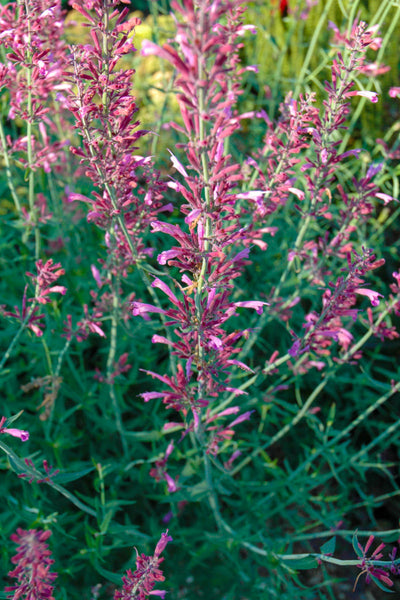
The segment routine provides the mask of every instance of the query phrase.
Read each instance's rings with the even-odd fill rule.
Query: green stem
[[[119,433],[124,454],[126,456],[128,452],[127,442],[124,433],[120,409],[116,394],[115,386],[112,375],[116,359],[118,332],[118,323],[120,314],[118,288],[119,283],[117,278],[112,290],[112,306],[111,319],[110,342],[106,368],[106,372],[107,382],[109,389],[110,398],[112,402],[116,422],[116,426]]]
[[[0,373],[9,358],[20,337],[25,329],[27,324],[28,324],[29,320],[32,315],[37,303],[33,301],[30,308],[27,313],[24,319],[21,323],[20,327],[13,339],[8,348],[4,354],[2,359],[0,362]]]
[[[263,445],[254,449],[251,454],[242,461],[234,468],[230,472],[232,477],[256,457],[260,452],[264,451],[278,441],[285,435],[306,415],[316,398],[325,387],[329,380],[329,375],[319,383],[319,384],[309,396],[304,404],[290,422],[288,423]]]
[[[25,464],[14,452],[8,445],[0,441],[0,449],[4,451],[12,461],[12,467],[14,471],[18,472],[18,474],[26,473],[27,477],[36,480],[42,478],[42,473],[38,472],[35,468]],[[81,501],[74,495],[62,486],[50,480],[43,482],[60,493],[80,509],[92,516],[96,517],[96,511]]]
[[[27,101],[27,143],[28,179],[28,199],[31,218],[34,224],[35,244],[35,261],[39,260],[40,250],[40,235],[36,211],[35,210],[35,176],[32,168],[33,164],[33,148],[32,143],[33,127],[32,92],[32,61],[31,46],[32,44],[31,27],[28,1],[26,0],[25,3],[26,16],[28,27],[28,35],[26,55],[27,85],[28,94]]]
[[[0,139],[3,150],[3,155],[5,166],[7,182],[9,189],[15,205],[17,211],[21,216],[21,207],[17,193],[13,181],[10,163],[9,156],[8,156],[6,139],[2,119],[0,119]]]

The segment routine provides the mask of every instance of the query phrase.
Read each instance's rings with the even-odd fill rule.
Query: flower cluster
[[[161,534],[161,538],[157,544],[153,556],[139,555],[137,552],[136,565],[136,569],[134,572],[129,569],[123,579],[123,587],[121,591],[116,591],[114,595],[114,600],[144,600],[149,595],[156,595],[164,599],[166,592],[161,590],[153,590],[154,586],[157,582],[161,582],[165,579],[159,566],[164,559],[160,556],[168,542],[172,541],[172,537],[168,535],[168,530]]]
[[[84,318],[77,322],[76,327],[73,327],[72,318],[70,314],[67,315],[67,319],[64,323],[63,334],[61,335],[70,341],[74,335],[79,343],[86,340],[90,333],[94,333],[102,337],[106,337],[99,320],[102,316],[102,313],[95,309],[90,315],[88,306],[86,304],[83,306]]]
[[[303,326],[307,332],[303,338],[298,338],[289,350],[289,354],[294,357],[306,351],[313,351],[320,355],[329,355],[332,342],[337,340],[343,351],[347,351],[353,338],[352,334],[344,326],[342,321],[343,317],[349,317],[355,322],[359,309],[353,308],[356,303],[357,294],[367,296],[374,307],[378,305],[381,294],[367,288],[363,287],[364,281],[363,277],[367,272],[378,268],[384,264],[384,259],[376,261],[370,250],[365,250],[361,256],[354,253],[354,258],[349,254],[347,258],[348,264],[348,276],[339,278],[335,283],[330,283],[330,287],[325,290],[322,297],[323,307],[321,313],[311,312],[306,316],[306,322]]]
[[[4,306],[0,307],[1,313],[5,316],[11,317],[19,321],[39,337],[43,335],[43,331],[44,325],[42,320],[44,315],[38,313],[39,308],[36,304],[46,304],[52,301],[48,294],[53,293],[59,293],[65,296],[66,290],[65,286],[53,285],[65,272],[60,263],[53,264],[53,260],[49,259],[45,263],[40,259],[36,262],[37,274],[28,272],[26,274],[33,281],[35,288],[35,293],[34,297],[27,299],[27,285],[25,288],[22,301],[22,306],[21,311],[18,306],[14,306],[14,312],[6,310]],[[30,306],[26,303],[30,303]]]
[[[6,587],[4,591],[12,592],[15,599],[23,597],[38,600],[54,600],[52,593],[53,589],[52,583],[57,578],[57,573],[50,572],[50,568],[54,561],[51,557],[51,553],[46,542],[51,535],[51,531],[29,530],[23,530],[18,528],[16,533],[11,536],[11,540],[18,544],[17,553],[11,560],[16,566],[13,570],[8,573],[9,577],[17,579],[16,585]]]
[[[78,0],[71,5],[87,19],[92,43],[74,47],[71,70],[64,75],[73,86],[65,102],[75,118],[75,127],[82,137],[83,148],[72,147],[71,151],[80,158],[85,167],[85,174],[90,178],[97,189],[90,198],[78,193],[70,193],[69,200],[83,201],[90,206],[88,219],[107,231],[106,244],[113,259],[115,269],[123,271],[144,253],[150,254],[151,250],[144,248],[141,236],[150,223],[161,210],[170,210],[171,206],[164,206],[162,199],[163,186],[149,159],[134,154],[137,142],[147,131],[137,129],[139,124],[136,118],[137,107],[132,94],[132,69],[118,69],[119,60],[124,56],[135,51],[131,36],[139,21],[134,17],[126,21],[129,10],[125,7],[121,12],[116,8],[120,0],[94,0],[89,3]]]
[[[43,468],[45,472],[45,476],[37,470],[32,460],[25,457],[24,461],[29,470],[29,473],[21,473],[17,476],[22,479],[26,479],[29,477],[28,481],[31,485],[34,480],[38,484],[42,483],[53,484],[52,478],[60,472],[59,469],[54,469],[52,465],[49,465],[46,459],[43,460]]]
[[[175,480],[170,476],[166,470],[167,463],[169,457],[173,451],[174,447],[174,443],[172,441],[168,446],[163,457],[159,459],[155,462],[155,467],[150,470],[149,475],[155,479],[158,482],[162,480],[165,480],[167,484],[169,492],[174,492],[178,490],[178,488]]]
[[[372,535],[368,539],[365,547],[357,540],[357,536],[354,536],[353,545],[357,555],[361,560],[359,565],[358,565],[361,571],[357,577],[353,590],[354,591],[360,577],[364,574],[366,575],[366,582],[369,583],[373,581],[378,584],[378,586],[382,588],[381,583],[391,587],[393,586],[393,582],[391,579],[391,575],[400,575],[400,567],[396,558],[397,548],[395,547],[389,556],[392,562],[392,563],[388,569],[385,565],[377,565],[383,556],[382,550],[386,547],[384,543],[379,544],[377,548],[368,557],[367,554],[376,536]]]
[[[22,136],[12,143],[8,138],[9,151],[18,154],[19,162],[22,166],[35,170],[40,167],[50,173],[51,164],[58,161],[64,142],[60,141],[52,142],[48,134],[57,132],[54,115],[61,112],[61,108],[56,101],[56,94],[69,87],[62,77],[66,62],[67,47],[63,38],[63,14],[60,0],[27,0],[23,2],[9,3],[0,8],[0,45],[4,47],[7,53],[7,63],[0,68],[0,88],[5,88],[9,95],[10,109],[8,115],[9,119],[21,118],[28,123],[28,136]],[[39,137],[33,136],[30,126],[34,123],[39,123]],[[54,118],[48,118],[50,109]]]
[[[294,206],[306,218],[324,217],[328,223],[334,218],[330,209],[333,196],[332,190],[337,168],[344,159],[350,155],[358,156],[358,149],[339,153],[337,148],[341,143],[337,134],[346,127],[345,122],[350,110],[349,98],[353,96],[364,96],[376,103],[377,93],[361,90],[353,90],[356,77],[365,65],[365,55],[368,48],[377,49],[376,28],[368,28],[364,22],[356,22],[349,36],[339,34],[337,27],[331,24],[335,32],[335,42],[345,47],[345,53],[338,52],[331,68],[332,82],[325,82],[326,99],[320,111],[314,106],[315,94],[310,94],[295,100],[290,92],[280,107],[281,115],[276,124],[264,114],[256,115],[264,117],[267,125],[264,147],[246,162],[246,170],[254,169],[250,182],[255,188],[238,196],[249,201],[250,206],[248,210],[253,220],[251,227],[253,242],[264,233],[275,233],[273,228],[264,228],[264,217],[286,204],[292,194],[300,202]],[[345,256],[352,248],[349,238],[354,229],[354,220],[365,220],[372,210],[370,198],[380,197],[385,201],[393,198],[382,198],[377,187],[371,181],[376,172],[374,166],[361,181],[352,180],[357,194],[350,198],[348,193],[338,185],[338,190],[345,206],[340,215],[340,226],[331,240],[329,232],[319,243],[312,240],[305,242],[301,234],[289,255],[289,261],[295,256],[304,263],[304,268],[310,271],[314,280],[320,282],[325,274],[320,256],[330,254]],[[305,177],[304,190],[301,180],[296,177],[295,166],[302,161],[301,170]],[[299,152],[308,149],[306,161],[299,156]],[[308,208],[303,208],[307,198],[309,202]]]
[[[163,308],[140,302],[133,302],[133,314],[145,316],[150,312],[163,313],[167,325],[175,326],[175,341],[159,335],[154,335],[151,341],[168,344],[175,355],[185,363],[178,363],[177,374],[172,376],[149,373],[165,384],[167,389],[161,392],[148,392],[142,395],[144,399],[162,398],[167,407],[180,410],[186,421],[192,414],[195,432],[201,428],[202,410],[225,391],[243,393],[230,385],[232,367],[249,368],[234,357],[239,351],[237,344],[246,331],[225,332],[225,322],[236,313],[238,307],[250,307],[261,313],[265,302],[233,302],[231,297],[232,281],[240,275],[249,255],[249,250],[240,247],[246,239],[246,231],[240,225],[240,213],[234,188],[242,177],[239,166],[227,152],[227,139],[241,126],[235,111],[241,72],[238,68],[240,40],[247,28],[241,22],[243,10],[238,1],[185,0],[182,4],[172,3],[173,9],[179,16],[175,41],[160,47],[149,41],[143,43],[142,54],[154,54],[169,61],[177,72],[176,86],[183,125],[171,124],[187,141],[178,145],[185,150],[188,162],[185,166],[171,153],[173,166],[185,180],[171,180],[170,187],[183,197],[182,211],[185,226],[157,221],[152,221],[152,231],[169,235],[177,243],[157,257],[159,264],[177,267],[182,274],[181,282],[174,280],[175,290],[157,277],[152,284],[166,295],[171,308]],[[213,453],[224,436],[214,436]],[[193,425],[187,422],[188,431]]]
[[[35,285],[35,298],[29,299],[35,301],[40,304],[45,304],[51,302],[51,298],[49,298],[49,293],[60,293],[65,296],[66,290],[65,286],[53,285],[58,279],[60,276],[65,274],[65,270],[62,268],[60,263],[53,264],[53,260],[51,259],[47,260],[45,264],[40,258],[36,263],[37,272],[36,274],[27,272],[27,275],[31,278]]]

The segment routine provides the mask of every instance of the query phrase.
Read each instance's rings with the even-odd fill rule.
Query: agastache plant
[[[4,531],[14,529],[14,515],[28,523],[10,538],[19,545],[9,576],[17,581],[6,589],[12,599],[53,600],[53,561],[47,545],[49,523],[57,523],[61,556],[69,562],[59,572],[68,587],[60,595],[81,594],[125,600],[165,597],[162,556],[171,536],[162,532],[153,554],[136,550],[127,564],[127,549],[159,526],[173,521],[181,541],[175,547],[176,568],[169,584],[175,596],[238,597],[244,588],[248,597],[312,598],[325,583],[305,574],[306,591],[290,580],[298,569],[315,569],[322,564],[360,569],[360,576],[382,587],[400,575],[396,549],[383,561],[383,543],[374,549],[371,531],[359,531],[366,544],[354,540],[355,557],[349,561],[334,557],[334,538],[315,550],[316,540],[337,534],[349,539],[344,519],[355,509],[348,528],[358,526],[362,507],[372,508],[398,493],[393,473],[395,444],[400,424],[383,403],[400,391],[397,362],[379,349],[386,338],[397,345],[396,319],[400,314],[400,274],[396,272],[386,302],[371,274],[385,263],[369,238],[378,201],[385,207],[372,238],[377,238],[394,218],[389,178],[382,193],[379,186],[388,165],[355,163],[360,153],[340,141],[354,103],[365,98],[376,105],[377,93],[359,88],[359,81],[384,69],[366,64],[366,51],[380,47],[378,33],[357,18],[344,35],[332,24],[334,42],[342,50],[322,56],[322,69],[334,57],[321,108],[314,93],[286,95],[276,122],[273,105],[259,96],[264,108],[252,111],[253,94],[242,81],[255,66],[242,67],[243,37],[253,32],[241,0],[172,0],[167,34],[157,28],[158,2],[151,3],[153,41],[143,41],[142,53],[157,65],[167,61],[174,72],[171,107],[166,98],[158,132],[173,129],[168,150],[172,176],[165,182],[140,145],[154,133],[141,128],[134,96],[135,72],[125,67],[135,52],[133,37],[140,21],[116,0],[71,0],[87,33],[65,58],[60,3],[52,0],[20,0],[0,9],[0,36],[5,62],[0,68],[3,99],[11,98],[4,132],[0,131],[6,177],[15,206],[11,218],[25,229],[23,252],[14,251],[28,280],[22,299],[0,306],[0,313],[19,328],[0,362],[6,404],[0,417],[0,446],[7,502]],[[46,198],[55,198],[61,146],[52,140],[57,126],[60,140],[71,132],[69,162],[77,176],[60,193],[66,198],[65,225],[76,205],[87,208],[87,222],[71,221],[71,240],[82,241],[88,231],[86,252],[69,255],[61,232],[57,243],[50,240],[53,223]],[[316,0],[270,2],[280,11],[289,41],[291,23],[307,18]],[[263,119],[267,127],[260,151],[242,135],[247,120]],[[28,406],[29,430],[14,428],[9,406],[22,401]],[[370,495],[370,471],[383,473],[394,490]],[[13,368],[2,370],[24,331],[26,335]],[[11,183],[16,166],[26,169],[26,187]],[[43,397],[38,418],[23,393]],[[316,76],[305,67],[295,90]],[[164,124],[164,113],[179,106],[173,123]],[[74,124],[60,133],[65,108]],[[171,21],[177,30],[165,45],[152,42],[170,34]],[[45,493],[63,499],[55,513]],[[383,541],[398,540],[399,531],[381,532]],[[178,473],[173,461],[176,456],[186,464]],[[355,322],[367,331],[357,340]],[[62,331],[50,322],[52,308]],[[254,342],[258,351],[245,358]],[[366,305],[368,320],[358,317]],[[293,554],[304,544],[306,554]],[[38,194],[41,176],[46,187]],[[0,199],[0,214],[8,201]]]
[[[165,308],[139,302],[133,303],[133,315],[144,315],[150,312],[163,313],[167,325],[174,326],[175,339],[171,341],[160,335],[153,336],[153,342],[166,343],[179,359],[176,376],[163,375],[153,372],[147,372],[164,384],[165,390],[148,392],[142,395],[145,401],[160,397],[167,407],[177,410],[183,415],[186,431],[194,429],[201,445],[214,454],[225,435],[206,436],[205,410],[216,406],[225,391],[239,396],[243,391],[232,386],[232,370],[236,367],[251,370],[235,357],[240,350],[238,343],[246,331],[227,332],[225,323],[237,313],[238,307],[252,308],[261,313],[265,303],[257,301],[234,302],[232,298],[233,280],[239,277],[249,255],[249,250],[242,247],[247,233],[240,225],[240,215],[236,206],[237,198],[234,189],[241,177],[239,166],[227,152],[228,138],[240,125],[234,110],[240,90],[239,50],[242,36],[247,28],[240,22],[244,10],[239,2],[186,0],[181,4],[172,2],[172,7],[179,16],[175,41],[160,47],[149,41],[142,43],[142,55],[156,55],[170,62],[177,72],[175,84],[183,125],[171,124],[187,140],[177,145],[186,152],[187,162],[184,166],[170,150],[173,167],[185,180],[172,180],[170,185],[182,198],[181,212],[184,216],[184,226],[156,220],[152,221],[152,232],[168,234],[176,244],[158,256],[159,264],[177,268],[181,274],[181,282],[174,280],[174,290],[158,277],[151,284],[165,293],[170,306]],[[244,420],[251,416],[246,412]]]
[[[22,119],[26,124],[26,133],[13,142],[6,136],[2,125],[0,125],[0,137],[8,184],[17,211],[24,220],[28,234],[33,229],[35,233],[35,259],[39,258],[40,246],[39,223],[45,221],[49,216],[45,196],[39,195],[40,201],[36,200],[35,171],[42,168],[47,174],[62,158],[62,151],[65,141],[53,141],[52,137],[60,131],[62,120],[62,107],[56,100],[57,93],[69,87],[63,77],[66,61],[66,45],[63,39],[63,16],[60,0],[24,0],[14,3],[10,3],[0,8],[0,45],[6,60],[0,71],[0,88],[6,89],[9,95],[9,111],[7,116],[9,120]],[[11,160],[25,170],[28,181],[28,210],[20,199],[13,181]]]
[[[102,271],[92,264],[92,273],[98,287],[108,287],[100,298],[96,298],[95,316],[102,317],[104,310],[102,305],[107,297],[111,318],[110,344],[106,368],[106,378],[125,452],[126,444],[122,431],[122,424],[114,388],[116,366],[123,358],[117,356],[118,325],[124,310],[122,283],[134,265],[138,268],[145,283],[149,289],[149,280],[142,267],[152,250],[144,245],[143,236],[152,220],[163,210],[171,210],[171,206],[165,204],[161,193],[165,186],[160,181],[150,159],[136,154],[138,139],[148,132],[138,129],[137,107],[132,91],[133,69],[120,69],[120,58],[135,51],[131,35],[139,21],[134,16],[127,21],[128,7],[118,10],[119,0],[93,0],[86,2],[78,1],[70,3],[86,20],[85,26],[89,28],[91,44],[81,44],[73,48],[70,69],[65,75],[73,86],[65,101],[75,120],[75,128],[82,139],[82,147],[72,146],[71,151],[80,159],[86,176],[92,181],[95,189],[90,197],[72,191],[69,201],[81,201],[89,205],[88,221],[94,223],[104,231],[104,239],[108,258],[100,260]],[[69,322],[66,327],[71,331],[72,326]],[[151,289],[155,303],[157,298]],[[98,326],[98,322],[92,321],[92,325]]]
[[[38,337],[42,336],[45,325],[43,321],[45,315],[39,312],[38,304],[46,304],[52,301],[52,297],[49,296],[50,293],[58,293],[64,295],[67,291],[65,286],[58,285],[54,285],[65,272],[60,263],[54,264],[52,259],[47,260],[44,264],[40,258],[36,263],[37,274],[28,272],[26,274],[32,281],[34,285],[34,297],[27,298],[28,284],[24,289],[21,308],[14,306],[14,312],[6,309],[4,305],[0,306],[0,314],[21,323],[17,332],[3,356],[0,362],[0,369],[5,365],[24,330],[29,329]]]
[[[356,79],[366,65],[366,51],[380,47],[376,27],[369,28],[365,22],[356,20],[348,34],[341,34],[334,24],[329,25],[335,32],[334,43],[342,46],[343,53],[338,49],[331,67],[332,80],[324,85],[327,97],[321,110],[315,106],[316,98],[313,92],[294,100],[292,92],[288,94],[280,108],[281,115],[276,124],[263,113],[256,115],[264,118],[268,127],[263,148],[247,161],[245,172],[254,169],[247,186],[257,188],[240,193],[239,197],[248,202],[247,212],[256,214],[250,227],[254,242],[260,244],[262,233],[276,233],[277,228],[264,226],[265,218],[284,208],[293,195],[297,201],[293,206],[302,216],[293,246],[288,251],[288,262],[277,283],[266,297],[271,306],[270,313],[283,321],[288,321],[287,311],[301,301],[298,288],[288,299],[281,294],[291,273],[301,271],[301,279],[307,279],[312,285],[325,288],[332,273],[332,268],[339,260],[351,262],[350,254],[357,256],[360,251],[351,237],[367,219],[374,209],[372,200],[377,198],[385,203],[394,200],[391,196],[383,194],[373,180],[381,167],[374,165],[369,168],[367,174],[359,180],[352,178],[353,190],[347,191],[338,181],[338,173],[344,160],[350,156],[358,157],[360,151],[355,149],[339,152],[340,133],[347,128],[346,118],[351,109],[349,98],[356,96],[366,97],[374,103],[379,99],[375,91],[354,90]],[[317,337],[320,343],[308,346],[321,353],[330,354],[325,348],[335,340],[347,350],[353,335],[341,327],[340,320],[336,322],[336,334],[326,323],[327,308],[333,320],[333,301],[335,297],[328,288],[322,298],[325,336]],[[321,324],[312,310],[306,317],[307,340]],[[288,352],[297,357],[299,349],[307,347],[307,341],[298,339]],[[309,234],[315,223],[325,229],[325,234],[314,240]],[[267,315],[263,314],[253,332],[257,332],[266,324]],[[256,333],[252,333],[246,345],[246,353],[256,341]],[[342,198],[341,208],[338,216],[335,201],[336,192]],[[323,362],[310,360],[309,364],[323,369]],[[334,284],[330,280],[328,287],[337,285],[343,289],[343,279]],[[356,301],[349,290],[346,303],[351,296]],[[336,317],[343,308],[338,306]],[[304,356],[301,369],[305,368]]]
[[[132,92],[132,81],[133,69],[118,69],[120,58],[135,51],[131,35],[139,21],[135,18],[125,20],[129,11],[126,7],[120,12],[117,8],[121,0],[82,2],[78,0],[71,5],[87,19],[92,43],[74,47],[71,71],[65,74],[75,87],[68,96],[67,103],[75,119],[75,127],[82,138],[83,148],[72,147],[71,151],[79,157],[85,166],[85,173],[92,181],[96,189],[91,198],[75,193],[70,194],[69,201],[80,200],[89,204],[88,219],[106,231],[106,245],[112,248],[113,259],[117,264],[114,268],[124,273],[127,267],[138,261],[141,255],[151,252],[143,246],[141,235],[160,210],[164,210],[161,193],[162,187],[151,165],[151,159],[135,155],[138,139],[148,132],[138,129],[139,123],[136,118],[137,108]]]

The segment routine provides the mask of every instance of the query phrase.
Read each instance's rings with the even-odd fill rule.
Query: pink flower
[[[383,295],[379,293],[373,291],[369,289],[363,288],[358,288],[354,290],[354,292],[368,297],[371,302],[372,306],[378,306],[379,304],[379,297],[383,297]]]
[[[389,90],[389,95],[391,98],[395,98],[400,97],[400,87],[391,87]]]
[[[375,194],[375,198],[376,197],[382,200],[386,206],[389,202],[395,201],[399,202],[394,197],[388,194],[380,192],[379,192]]]
[[[378,94],[375,92],[364,90],[356,90],[358,91],[353,91],[347,92],[343,95],[346,97],[359,96],[364,97],[368,99],[372,102],[374,103],[378,102]]]
[[[60,293],[65,296],[66,290],[65,286],[52,285],[60,276],[65,274],[65,270],[62,268],[60,263],[53,264],[53,259],[48,259],[45,264],[41,259],[36,262],[37,274],[27,272],[26,274],[31,277],[35,285],[35,298],[30,300],[35,300],[40,304],[45,304],[51,302],[50,293]]]
[[[257,314],[261,315],[263,312],[263,306],[268,306],[268,303],[263,301],[242,301],[238,302],[235,302],[234,305],[240,307],[251,308],[255,310],[256,310]]]
[[[186,178],[188,175],[185,169],[181,163],[173,153],[168,149],[168,153],[169,152],[171,156],[171,160],[174,167],[178,172]]]
[[[13,428],[7,428],[3,427],[3,425],[6,421],[6,417],[3,416],[0,421],[0,434],[5,433],[6,433],[14,437],[20,438],[23,442],[27,441],[29,438],[29,432],[27,431],[22,430]]]

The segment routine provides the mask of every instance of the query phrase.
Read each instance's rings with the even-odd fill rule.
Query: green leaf
[[[118,535],[122,537],[131,537],[133,546],[136,542],[137,538],[145,541],[149,541],[152,539],[150,535],[140,532],[135,526],[129,525],[123,525],[115,522],[110,525],[109,530],[109,535]]]
[[[95,469],[92,466],[79,471],[62,473],[56,475],[52,478],[55,483],[59,483],[63,484],[77,480],[86,475]]]
[[[55,483],[53,484],[49,484],[52,488],[56,490],[69,500],[76,506],[88,514],[92,516],[96,517],[96,512],[89,506],[80,501],[77,497],[61,486]]]
[[[379,532],[379,538],[386,543],[397,542],[400,536],[400,529],[396,529],[394,530],[390,530],[386,532]]]
[[[358,532],[355,532],[352,538],[352,543],[354,551],[357,556],[361,558],[362,557],[362,553],[360,549],[358,539],[356,533]]]
[[[101,524],[100,533],[103,535],[107,533],[111,520],[114,514],[114,512],[113,510],[109,510],[105,516]]]
[[[124,432],[125,437],[133,439],[140,441],[156,441],[160,440],[163,436],[163,434],[159,431],[154,430],[152,431],[148,431],[128,432]]]
[[[382,583],[379,579],[371,574],[369,574],[371,578],[372,581],[382,590],[386,592],[393,593],[395,592],[384,585]]]
[[[98,562],[97,559],[94,563],[95,568],[97,572],[109,581],[119,586],[122,586],[122,576],[117,575],[112,572],[102,568]]]
[[[336,539],[335,535],[334,537],[329,540],[320,547],[320,551],[322,554],[333,555],[335,551]]]
[[[8,427],[22,415],[24,411],[22,410],[15,415],[6,419],[8,420],[6,421],[7,425],[6,426]]]
[[[281,560],[285,565],[296,570],[304,570],[308,569],[317,568],[319,564],[316,557],[309,555],[303,555],[298,558],[288,558],[282,557]]]
[[[4,442],[0,442],[0,447],[7,455],[9,463],[12,469],[18,474],[25,472],[29,474],[33,475],[34,473],[31,468],[27,466],[25,462],[15,454],[13,450]]]

